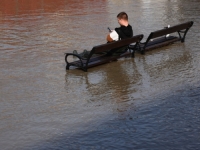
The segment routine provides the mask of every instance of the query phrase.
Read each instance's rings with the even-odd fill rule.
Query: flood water
[[[0,0],[0,150],[29,150],[94,149],[176,149],[200,149],[200,39],[200,0],[159,0],[155,1],[145,0],[130,1],[106,0],[97,1],[89,0],[80,1],[76,0]],[[115,16],[121,11],[126,11],[129,16],[129,22],[133,28],[134,34],[144,34],[144,41],[150,32],[161,29],[169,24],[174,25],[194,20],[194,25],[189,31],[186,37],[185,43],[178,42],[171,45],[150,51],[144,55],[136,54],[135,58],[124,58],[114,62],[89,69],[87,73],[77,69],[65,70],[64,53],[69,52],[75,49],[79,52],[97,45],[105,43],[105,37],[108,33],[107,27],[113,29],[119,26]]]

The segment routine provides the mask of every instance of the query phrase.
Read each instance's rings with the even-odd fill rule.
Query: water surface
[[[0,147],[5,150],[54,149],[179,149],[200,149],[200,143],[200,114],[200,74],[200,59],[199,45],[200,32],[200,0],[183,0],[169,1],[165,0],[151,1],[143,0],[139,1],[119,1],[109,0],[95,1],[87,0],[82,2],[69,0],[29,0],[25,1],[19,0],[0,0]],[[133,28],[135,34],[145,34],[145,40],[150,32],[161,29],[169,24],[174,25],[189,21],[194,21],[194,25],[188,33],[185,43],[177,43],[148,52],[144,55],[136,54],[135,58],[124,58],[118,61],[92,68],[85,72],[78,69],[65,70],[64,53],[69,52],[75,49],[81,51],[106,42],[105,37],[108,32],[107,27],[113,29],[119,26],[115,17],[119,12],[124,10],[129,14],[129,21]]]

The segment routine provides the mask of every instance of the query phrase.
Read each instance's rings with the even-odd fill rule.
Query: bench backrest
[[[125,39],[118,41],[105,44],[100,45],[93,47],[92,52],[91,50],[91,55],[95,53],[98,53],[107,51],[112,49],[119,48],[121,47],[130,45],[132,43],[136,43],[141,41],[143,37],[143,34],[139,34],[141,35],[137,35],[130,38]]]
[[[148,37],[146,42],[147,42],[151,39],[152,39],[162,36],[176,32],[178,32],[185,29],[189,29],[193,24],[193,21],[189,21],[191,22],[187,22],[182,24],[177,25],[167,28],[156,31],[150,33],[149,37]]]

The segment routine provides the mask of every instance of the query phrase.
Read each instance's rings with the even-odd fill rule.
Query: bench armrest
[[[66,57],[70,56],[70,55],[78,57],[80,60],[87,60],[87,58],[84,58],[79,55],[72,53],[65,53]]]
[[[82,57],[76,54],[72,53],[65,53],[66,56],[65,57],[66,65],[67,63],[66,69],[69,69],[70,65],[70,64],[67,59],[67,57],[71,55],[72,56],[77,56],[75,57],[79,58],[80,64],[81,62],[81,66],[83,69],[84,65],[83,61],[84,59]]]

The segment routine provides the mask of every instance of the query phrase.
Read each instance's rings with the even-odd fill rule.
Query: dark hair
[[[128,15],[124,12],[120,12],[117,16],[117,18],[121,19],[128,20]]]

